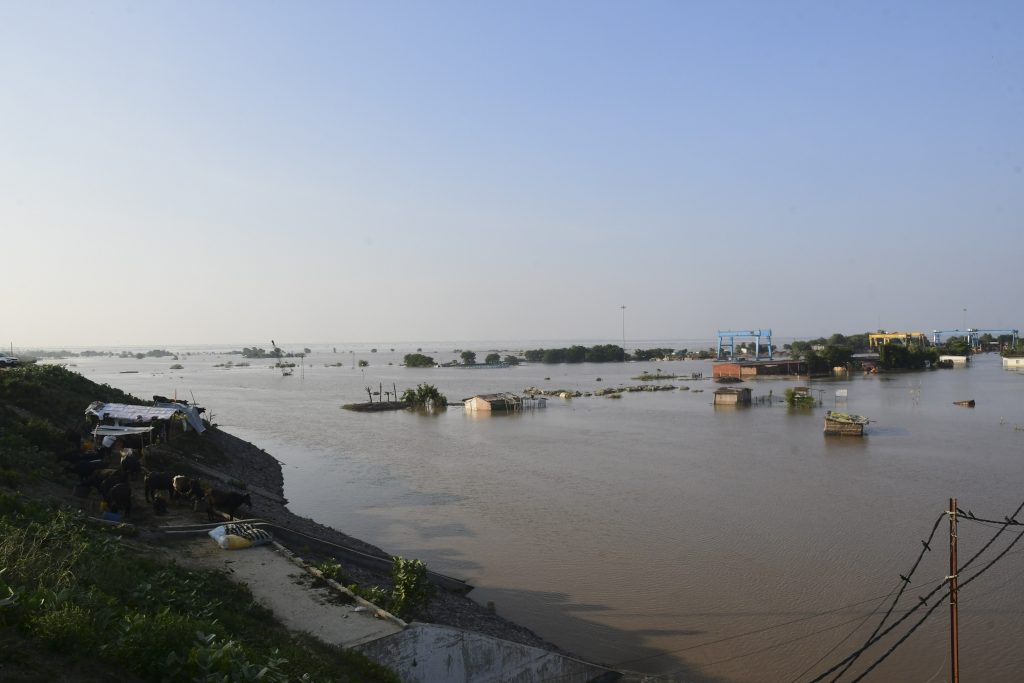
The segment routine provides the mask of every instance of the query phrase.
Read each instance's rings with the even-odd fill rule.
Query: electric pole
[[[950,522],[950,574],[948,578],[950,582],[950,636],[951,658],[951,683],[958,683],[959,679],[958,664],[958,615],[957,610],[958,594],[957,559],[957,525],[956,498],[950,498],[949,518]]]
[[[626,359],[625,344],[625,314],[626,306],[621,304],[622,316],[622,341],[623,357],[623,361],[627,360]]]

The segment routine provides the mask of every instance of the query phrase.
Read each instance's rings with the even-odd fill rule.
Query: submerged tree
[[[437,408],[442,408],[447,406],[447,400],[445,396],[439,392],[437,388],[433,385],[425,383],[420,383],[415,389],[411,388],[407,388],[403,393],[401,397],[402,401],[410,406],[418,407]]]
[[[436,364],[434,358],[418,353],[404,355],[404,362],[407,367],[434,367]]]

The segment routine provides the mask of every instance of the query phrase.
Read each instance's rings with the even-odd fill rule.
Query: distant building
[[[713,378],[728,377],[734,377],[742,379],[763,376],[799,376],[808,374],[808,365],[806,361],[790,360],[764,360],[760,361],[735,360],[717,362],[713,364]]]
[[[876,333],[868,335],[869,344],[873,349],[885,344],[897,342],[907,347],[911,342],[915,342],[923,347],[927,340],[926,334],[919,332],[895,332],[891,333]]]
[[[751,394],[751,389],[744,387],[739,388],[733,387],[724,387],[714,391],[714,405],[749,405],[752,399]]]
[[[492,394],[478,395],[464,400],[465,409],[472,412],[487,412],[510,411],[519,410],[522,406],[522,400],[519,396],[509,393]]]

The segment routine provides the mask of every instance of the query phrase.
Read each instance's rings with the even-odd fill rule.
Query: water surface
[[[997,357],[979,356],[969,369],[813,382],[823,406],[795,411],[781,405],[715,409],[710,381],[674,381],[702,391],[626,394],[620,401],[597,397],[549,401],[547,409],[511,416],[472,415],[456,408],[435,416],[406,412],[363,414],[340,410],[343,403],[365,400],[365,386],[402,389],[428,380],[454,400],[480,393],[538,387],[589,390],[633,381],[642,370],[712,374],[709,362],[528,366],[495,370],[398,368],[404,349],[373,354],[339,345],[339,353],[315,349],[305,368],[286,378],[263,361],[229,369],[212,367],[239,357],[201,353],[179,359],[185,370],[170,371],[171,359],[73,359],[79,372],[146,398],[154,394],[194,396],[224,429],[259,444],[283,462],[289,507],[395,553],[422,558],[439,571],[469,579],[478,602],[495,601],[499,612],[588,659],[690,681],[806,681],[825,667],[813,663],[834,647],[827,664],[856,648],[878,621],[871,613],[906,573],[951,495],[978,514],[1001,519],[1024,500],[1024,375],[1002,370]],[[1021,580],[1024,560],[1017,548],[960,594],[960,662],[965,680],[1015,681],[1024,669]],[[948,608],[942,607],[876,671],[874,680],[925,681],[943,667],[948,647]],[[824,437],[823,410],[834,406],[837,387],[850,390],[840,408],[873,418],[865,439]],[[915,576],[908,607],[948,573],[948,525],[943,525]],[[994,530],[963,522],[959,542],[961,559],[979,548]],[[780,396],[795,381],[749,381],[755,396]],[[974,410],[953,406],[954,400],[977,399]],[[447,347],[432,354],[444,361],[456,355]],[[371,361],[366,369],[351,367],[357,357]]]

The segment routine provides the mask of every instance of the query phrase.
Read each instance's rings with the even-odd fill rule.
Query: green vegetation
[[[418,353],[404,355],[404,362],[407,367],[435,367],[436,365],[434,358]]]
[[[659,370],[655,373],[645,372],[638,376],[632,378],[633,380],[642,381],[653,381],[662,380],[681,379],[685,376],[672,374],[664,374]]]
[[[884,344],[879,347],[879,363],[882,369],[886,370],[905,369],[923,369],[929,366],[934,367],[939,359],[939,352],[934,348],[924,348],[915,344],[904,346],[900,344]]]
[[[441,408],[447,406],[447,398],[433,385],[425,383],[420,383],[415,389],[407,388],[403,393],[400,399],[401,401],[414,407],[426,407]]]
[[[846,367],[851,359],[853,351],[850,347],[826,345],[821,351],[807,350],[798,355],[807,362],[809,373],[813,375],[830,373],[834,367]]]
[[[503,363],[507,365],[514,366],[521,364],[521,359],[519,357],[512,355],[506,355],[503,360]]]
[[[474,365],[476,362],[476,356],[475,352],[467,350],[461,352],[460,356],[462,360],[464,365]]]
[[[870,347],[867,333],[858,334],[847,336],[836,332],[828,338],[821,337],[807,341],[795,341],[791,344],[784,345],[784,349],[789,350],[796,358],[800,354],[811,350],[815,347],[842,347],[849,348],[852,353],[867,351]]]
[[[245,358],[255,359],[272,358],[279,358],[284,355],[280,349],[276,347],[270,352],[267,352],[264,348],[250,347],[244,347],[241,352],[241,355]]]
[[[969,356],[972,351],[969,341],[965,336],[954,336],[946,340],[942,347],[942,354],[960,356]]]
[[[645,350],[637,349],[631,355],[632,359],[638,361],[659,360],[677,358],[675,357],[684,358],[687,354],[687,348],[678,352],[670,348],[654,348]]]
[[[51,482],[70,488],[70,482],[57,464],[56,455],[68,450],[71,429],[76,436],[85,432],[83,407],[95,400],[142,404],[138,399],[105,385],[98,385],[62,367],[49,365],[15,368],[0,372],[0,670],[7,681],[63,680],[74,681],[112,680],[185,682],[202,681],[398,681],[393,675],[354,651],[344,651],[309,637],[292,635],[242,587],[220,572],[187,570],[139,547],[136,538],[130,547],[121,541],[132,528],[95,526],[83,515],[54,502],[28,499],[18,488],[32,482],[32,491],[44,489]]]
[[[53,677],[53,669],[107,671],[106,678],[124,681],[126,673],[146,681],[189,681],[396,680],[391,674],[356,653],[334,648],[307,637],[294,638],[256,603],[246,589],[219,572],[189,570],[153,559],[123,546],[115,530],[89,528],[82,514],[25,501],[18,495],[0,492],[0,639],[0,666],[16,680],[40,680]]]
[[[528,362],[541,362],[546,364],[590,362],[594,363],[609,362],[621,362],[625,360],[625,354],[622,347],[615,345],[599,345],[589,348],[579,345],[575,345],[567,348],[526,350],[524,356]]]
[[[792,407],[813,407],[815,404],[815,400],[810,394],[805,391],[798,391],[793,388],[786,388],[784,393],[786,403]]]
[[[115,402],[144,405],[148,404],[106,384],[99,385],[60,365],[31,365],[0,371],[0,458],[3,453],[3,444],[12,438],[24,436],[31,437],[40,429],[62,431],[66,429],[75,429],[84,433],[87,423],[83,414],[84,408],[94,401]],[[38,419],[19,420],[14,407],[30,414]],[[44,442],[39,447],[56,451],[54,442]],[[36,425],[36,430],[28,434],[24,431],[29,424]]]
[[[425,615],[428,604],[435,591],[435,587],[428,577],[426,564],[419,560],[397,557],[393,558],[391,578],[392,586],[390,591],[380,586],[361,586],[352,582],[343,572],[343,566],[334,559],[327,560],[317,565],[317,569],[326,577],[343,585],[354,594],[372,603],[405,620],[411,620]]]
[[[358,364],[358,367],[362,368],[370,366],[368,361],[364,359],[360,359],[357,364]]]
[[[184,369],[182,364],[172,364],[169,369],[174,370],[180,370]]]
[[[485,358],[485,364],[490,365],[497,365],[501,363],[501,358],[500,354],[496,353],[489,353]]]
[[[1012,337],[1008,335],[1002,335],[999,339],[1004,345],[1001,355],[1008,357],[1015,357],[1024,356],[1024,339],[1019,339],[1015,347],[1011,346],[1012,341]],[[1005,343],[1003,339],[1004,336],[1006,337]]]

